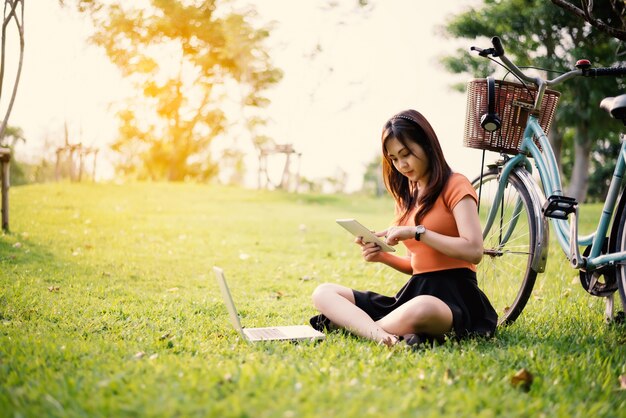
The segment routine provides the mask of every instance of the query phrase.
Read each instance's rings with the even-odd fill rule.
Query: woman
[[[476,278],[476,264],[481,261],[483,248],[481,225],[478,217],[476,193],[467,178],[460,174],[452,172],[445,159],[435,132],[425,117],[415,110],[406,110],[394,116],[386,122],[382,132],[383,175],[386,187],[396,201],[396,215],[394,226],[375,234],[383,237],[390,246],[403,242],[407,249],[407,257],[381,251],[375,243],[365,243],[359,238],[355,241],[361,246],[363,258],[369,262],[379,262],[412,276],[394,297],[385,296],[369,291],[354,290],[340,285],[327,283],[317,287],[313,294],[313,303],[322,314],[311,319],[311,324],[317,329],[342,327],[357,335],[391,346],[402,340],[412,344],[435,340],[442,341],[447,337],[492,336],[495,331],[497,315],[484,293],[478,288]]]

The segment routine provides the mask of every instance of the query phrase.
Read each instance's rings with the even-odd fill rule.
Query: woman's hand
[[[361,237],[357,237],[354,242],[361,246],[363,259],[368,262],[380,262],[389,266],[405,274],[412,274],[412,269],[410,261],[410,254],[406,256],[402,256],[394,255],[390,253],[381,251],[381,249],[376,243],[364,243]],[[384,240],[386,239],[385,236],[391,228],[380,232],[374,232],[374,234]],[[393,245],[388,240],[387,243]]]
[[[385,241],[388,245],[395,246],[401,241],[407,240],[415,237],[415,227],[411,226],[392,226],[382,233]]]
[[[385,254],[377,244],[373,243],[367,243],[363,242],[362,237],[357,237],[354,242],[359,245],[362,251],[362,255],[365,261],[370,262],[382,262],[385,256]],[[384,231],[381,233],[376,233],[374,234],[381,237],[384,235]]]

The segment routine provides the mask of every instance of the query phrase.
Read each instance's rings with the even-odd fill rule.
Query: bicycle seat
[[[621,120],[626,124],[626,94],[622,94],[622,95],[614,97],[608,97],[603,99],[600,104],[600,107],[610,113],[612,117],[616,119]]]

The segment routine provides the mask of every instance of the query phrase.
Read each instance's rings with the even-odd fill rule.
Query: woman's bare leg
[[[316,288],[312,296],[315,307],[323,314],[334,324],[362,337],[368,338],[389,345],[394,344],[397,340],[396,336],[386,331],[384,327],[372,320],[370,316],[361,309],[355,305],[355,301],[352,289],[339,285],[327,283],[321,285]]]
[[[433,296],[425,295],[421,295],[416,297],[399,307],[377,322],[379,326],[391,334],[402,335],[413,333],[420,334],[426,334],[434,336],[442,336],[449,332],[452,328],[453,322],[453,316],[449,306],[439,299]]]

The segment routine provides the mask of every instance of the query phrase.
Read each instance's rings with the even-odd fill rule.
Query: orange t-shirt
[[[459,237],[458,229],[452,210],[464,197],[469,196],[477,202],[476,192],[467,178],[460,173],[453,173],[430,211],[424,215],[421,223],[428,230],[448,236]],[[414,274],[458,268],[468,268],[476,272],[476,265],[463,260],[450,257],[413,238],[403,241],[410,253],[412,270]],[[409,214],[402,225],[415,226],[415,214],[418,208],[416,207]]]

